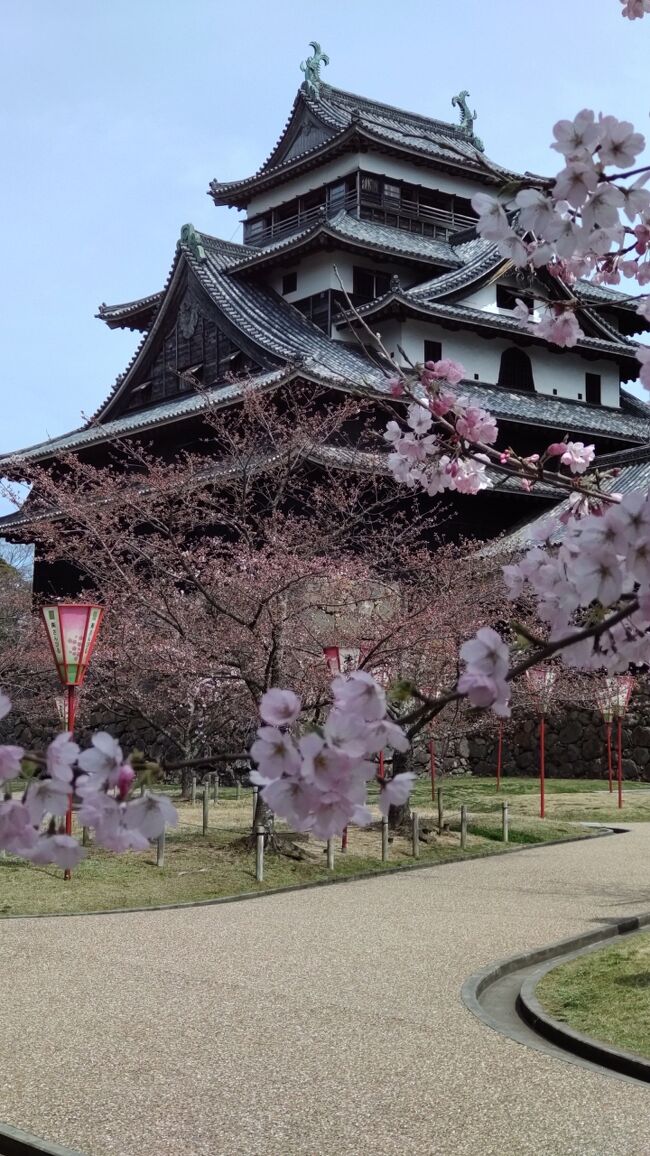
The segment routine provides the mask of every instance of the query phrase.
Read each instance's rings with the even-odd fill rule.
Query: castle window
[[[439,361],[442,357],[442,346],[441,342],[435,341],[425,340],[424,345],[424,361]]]
[[[513,347],[502,352],[498,380],[498,385],[506,388],[534,392],[535,388],[531,362],[529,357],[523,350]]]
[[[282,282],[282,294],[285,295],[295,292],[297,289],[297,271],[293,271],[283,275]]]
[[[585,373],[585,382],[586,400],[589,405],[601,405],[601,375],[593,373]]]
[[[509,310],[514,310],[519,299],[532,310],[534,306],[533,298],[503,285],[497,283],[496,290],[496,301],[497,307]]]
[[[359,267],[353,267],[353,297],[355,305],[372,301],[376,298],[382,296],[389,291],[390,283],[390,274],[377,272]]]

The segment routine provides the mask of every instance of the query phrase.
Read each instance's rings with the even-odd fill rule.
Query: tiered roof
[[[283,133],[269,157],[255,174],[242,180],[211,182],[210,193],[215,203],[244,208],[254,195],[294,177],[339,155],[371,145],[375,150],[406,156],[417,163],[433,163],[438,170],[461,173],[490,184],[501,183],[521,176],[489,160],[482,151],[482,144],[470,128],[414,113],[335,88],[324,82],[303,85],[297,95]]]
[[[262,246],[234,244],[184,225],[164,289],[133,301],[101,306],[97,315],[110,326],[139,330],[144,335],[130,362],[93,418],[79,429],[0,459],[7,470],[19,460],[43,462],[59,454],[94,446],[120,435],[135,435],[197,416],[208,406],[234,404],[245,386],[265,390],[299,379],[346,391],[356,390],[383,398],[391,372],[372,351],[364,350],[352,332],[354,316],[339,317],[339,330],[350,341],[333,340],[263,281],[259,271],[322,246],[365,253],[373,261],[379,256],[409,269],[415,283],[405,289],[394,277],[389,292],[359,309],[372,322],[395,312],[496,335],[526,336],[527,342],[541,341],[513,316],[476,308],[465,300],[482,286],[513,274],[511,267],[492,244],[467,231],[447,238],[423,236],[339,211],[284,240]],[[420,165],[498,183],[516,176],[485,158],[463,93],[454,99],[461,111],[461,125],[428,118],[339,90],[319,81],[317,53],[304,67],[306,81],[298,93],[282,137],[256,175],[241,181],[212,184],[212,194],[217,203],[246,205],[255,192],[290,178],[303,166],[320,164],[329,150],[344,150],[363,139],[374,148],[398,149]],[[154,349],[175,322],[179,288],[186,283],[223,330],[258,369],[241,381],[208,382],[205,389],[127,409]],[[469,380],[457,387],[502,420],[637,444],[650,441],[650,409],[623,389],[620,408],[606,408]],[[596,309],[604,307],[631,325],[643,326],[628,298],[611,288],[580,283],[574,287],[586,333],[577,348],[614,359],[632,377],[635,369],[634,344]],[[553,281],[550,291],[566,297],[570,291]]]

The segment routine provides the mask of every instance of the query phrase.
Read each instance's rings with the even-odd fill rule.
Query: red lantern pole
[[[89,604],[67,604],[62,603],[42,607],[41,611],[50,647],[60,681],[65,689],[65,719],[67,731],[71,733],[74,729],[76,710],[76,689],[83,684],[104,612],[100,606]],[[65,829],[67,836],[72,834],[72,795],[71,791],[66,812]],[[71,871],[67,868],[64,872],[64,881],[71,880]]]
[[[385,777],[384,759],[384,755],[383,750],[379,752],[379,768],[378,775],[379,779],[383,781]]]
[[[545,717],[543,712],[540,717],[540,818],[545,819]]]
[[[496,779],[496,790],[499,791],[501,783],[502,755],[503,724],[500,720],[498,728],[497,762]]]
[[[435,801],[435,779],[436,775],[435,752],[435,742],[432,734],[429,740],[430,773],[431,783],[431,796],[433,801]]]
[[[612,753],[612,733],[611,720],[606,723],[606,742],[607,750],[608,772],[608,778],[609,792],[613,794],[613,776]]]
[[[617,766],[618,804],[618,808],[622,808],[623,804],[623,800],[622,785],[623,781],[622,776],[622,716],[619,715],[617,719],[617,749],[618,753]]]

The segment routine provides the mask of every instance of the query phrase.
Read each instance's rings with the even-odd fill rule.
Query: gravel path
[[[499,959],[650,908],[650,826],[637,826],[630,834],[231,905],[139,914],[5,922],[0,925],[0,955],[4,994],[0,1019],[1,1119],[94,1156],[385,1156],[413,1154],[455,1156],[647,1156],[649,1149],[650,1089],[596,1074],[528,1049],[485,1028],[460,1003],[459,990],[467,975]]]

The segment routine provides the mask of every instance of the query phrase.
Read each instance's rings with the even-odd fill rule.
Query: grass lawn
[[[250,826],[251,806],[249,791],[238,801],[224,792],[217,807],[210,808],[210,830],[205,838],[200,831],[200,808],[179,803],[180,827],[167,835],[164,868],[156,868],[156,847],[145,853],[115,856],[94,847],[65,884],[60,871],[47,867],[36,867],[8,856],[0,859],[0,916],[88,911],[202,900],[364,873],[373,874],[391,867],[414,863],[410,840],[401,836],[391,837],[388,865],[381,861],[381,833],[377,826],[366,829],[350,828],[347,854],[336,851],[334,872],[327,871],[324,844],[312,839],[299,843],[307,858],[299,861],[281,854],[266,854],[264,883],[255,882],[255,854],[240,844]],[[487,814],[471,823],[466,852],[459,847],[458,814],[448,811],[449,830],[420,843],[420,862],[433,864],[501,851],[500,816]],[[584,834],[565,823],[546,822],[524,817],[511,825],[509,847]]]
[[[625,1050],[650,1058],[650,933],[641,933],[623,942],[619,942],[556,968],[547,975],[536,989],[537,996],[548,1013],[577,1031]]]
[[[210,804],[208,836],[202,837],[202,804],[199,797],[195,805],[179,800],[177,788],[167,788],[179,811],[179,830],[168,833],[165,866],[157,869],[155,847],[146,853],[115,856],[93,848],[65,886],[58,870],[30,866],[10,857],[0,858],[0,916],[97,910],[207,899],[361,873],[374,874],[388,867],[413,863],[410,841],[402,836],[391,840],[388,865],[381,862],[381,835],[377,826],[366,830],[351,828],[347,854],[336,853],[334,873],[327,871],[324,844],[310,839],[300,845],[308,856],[300,862],[284,855],[266,855],[264,883],[255,882],[254,853],[240,845],[243,836],[250,831],[252,815],[252,791],[220,788],[218,805]],[[501,792],[496,794],[494,777],[454,776],[438,781],[443,788],[445,819],[449,830],[421,844],[419,861],[432,864],[500,850],[501,802],[507,798],[510,805],[510,846],[574,837],[586,831],[572,824],[588,821],[650,820],[650,790],[634,782],[625,785],[625,807],[619,811],[603,780],[547,779],[547,820],[538,819],[538,782],[529,778],[503,778]],[[438,818],[428,779],[418,780],[411,800],[424,826]],[[464,854],[459,850],[459,813],[462,802],[468,806],[470,819],[468,847]],[[376,804],[377,788],[371,787],[370,802]],[[278,832],[286,828],[279,821]]]

